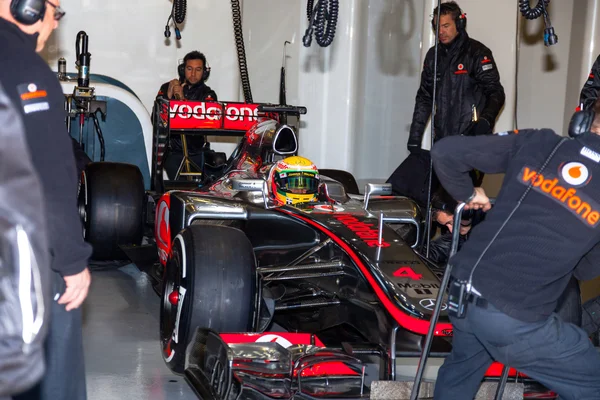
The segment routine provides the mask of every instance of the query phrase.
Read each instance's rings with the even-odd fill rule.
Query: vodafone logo
[[[266,342],[277,343],[283,347],[286,348],[292,346],[292,343],[286,339],[280,336],[272,334],[268,334],[258,338],[255,342],[258,343],[264,343]]]
[[[192,119],[203,120],[218,121],[222,118],[223,110],[219,104],[212,105],[202,102],[203,103],[189,104],[179,104],[175,103],[170,106],[170,118]],[[230,121],[242,121],[246,120],[251,121],[256,121],[258,118],[258,109],[248,107],[232,105],[225,106],[225,118]]]
[[[574,186],[578,186],[583,185],[588,183],[591,177],[590,173],[587,167],[583,164],[579,162],[569,162],[560,167],[560,175],[565,182],[569,184]]]
[[[458,65],[458,70],[462,71],[464,69],[464,65],[462,63]]]

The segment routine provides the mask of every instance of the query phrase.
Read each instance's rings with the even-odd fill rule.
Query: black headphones
[[[466,29],[467,24],[467,20],[466,15],[454,1],[450,2],[441,4],[441,15],[444,15],[456,13],[457,15],[455,21],[456,27],[458,31],[462,31]],[[436,29],[435,25],[437,16],[437,12],[435,10],[431,22],[433,30]]]
[[[196,51],[187,54],[184,58],[182,62],[178,65],[178,73],[180,81],[183,82],[185,81],[185,70],[187,61],[191,59],[189,56],[193,54],[198,53],[198,57],[193,59],[201,59],[203,62],[203,73],[202,78],[200,82],[203,83],[209,79],[210,75],[211,68],[208,64],[206,58],[203,53],[197,52]]]
[[[592,108],[585,110],[574,113],[570,121],[568,131],[569,137],[576,138],[590,132],[596,114]]]
[[[11,0],[10,8],[11,14],[16,21],[25,25],[32,25],[43,19],[46,9],[46,0]]]

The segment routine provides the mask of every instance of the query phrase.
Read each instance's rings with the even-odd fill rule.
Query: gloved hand
[[[417,152],[421,150],[421,147],[422,137],[415,135],[410,135],[407,144],[407,148],[408,150],[411,154]]]
[[[492,130],[490,123],[487,120],[483,118],[479,118],[477,122],[475,122],[473,126],[467,134],[470,136],[477,136],[482,135],[489,134],[493,133]]]

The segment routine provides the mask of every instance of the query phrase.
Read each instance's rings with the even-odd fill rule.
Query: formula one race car
[[[144,248],[155,251],[146,270],[156,281],[162,300],[160,315],[160,337],[163,359],[173,371],[183,374],[202,399],[265,399],[368,398],[372,381],[396,381],[397,358],[420,356],[443,270],[416,252],[423,227],[421,212],[412,199],[392,196],[390,184],[366,184],[364,195],[353,194],[356,183],[349,173],[319,170],[306,159],[296,156],[298,149],[296,131],[276,118],[290,112],[300,113],[299,108],[252,105],[258,111],[241,142],[222,169],[221,177],[206,184],[195,181],[184,181],[181,188],[144,194],[140,176],[130,164],[93,163],[84,171],[79,199],[88,238],[96,248],[113,254],[119,246],[140,267],[146,262],[139,255]],[[452,326],[442,311],[430,355],[443,358],[451,350]],[[229,116],[226,104],[210,120],[221,122]],[[147,244],[142,244],[143,221],[152,225]],[[502,366],[492,365],[486,379],[497,379]],[[160,181],[161,165],[156,155],[154,177]],[[178,116],[161,114],[165,123]],[[102,207],[95,199],[104,199]]]

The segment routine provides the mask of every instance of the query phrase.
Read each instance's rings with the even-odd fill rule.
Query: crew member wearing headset
[[[441,3],[437,71],[436,99],[436,109],[433,121],[435,132],[434,142],[446,136],[459,135],[480,135],[492,133],[496,119],[505,101],[505,93],[500,81],[498,69],[490,49],[480,42],[469,37],[466,28],[466,16],[455,1]],[[425,163],[429,164],[429,155],[421,152],[422,141],[425,128],[432,111],[435,53],[435,47],[431,47],[425,58],[420,85],[417,94],[407,147],[413,157],[426,157]],[[414,175],[410,180],[410,186],[421,187],[428,178],[420,179],[420,174]],[[471,176],[478,186],[482,183],[483,175],[474,170]],[[401,194],[405,190],[399,180],[393,176],[388,180],[401,189],[396,191]],[[432,26],[435,32],[438,12],[437,6],[433,13]],[[398,178],[402,176],[401,171],[395,171]]]
[[[156,98],[165,98],[171,100],[182,100],[214,102],[218,101],[216,92],[205,84],[210,75],[210,68],[207,64],[206,58],[204,54],[197,51],[193,51],[185,55],[183,62],[178,68],[179,77],[163,84],[159,90]],[[165,154],[164,167],[169,177],[173,180],[183,159],[183,149],[180,135],[173,134],[170,139],[169,148]],[[198,135],[187,135],[186,140],[190,159],[202,170],[204,163],[205,153],[210,150],[210,145],[204,136]]]
[[[490,49],[480,42],[469,37],[466,28],[466,18],[456,1],[441,3],[437,71],[436,102],[436,110],[434,118],[435,140],[448,136],[457,135],[479,135],[492,133],[496,119],[505,101],[504,89],[501,84],[498,69]],[[416,96],[416,100],[407,148],[412,153],[420,149],[425,127],[432,110],[433,79],[435,47],[431,47],[427,53],[421,77],[421,83]],[[433,13],[432,26],[435,31],[438,10],[437,6]]]
[[[591,69],[587,80],[581,90],[578,110],[582,110],[590,109],[598,98],[598,94],[600,90],[600,54],[595,61]]]
[[[81,306],[87,296],[91,280],[91,276],[87,264],[92,248],[83,241],[81,221],[76,204],[77,185],[78,181],[72,144],[65,123],[64,95],[56,75],[36,52],[42,51],[48,39],[65,13],[60,6],[60,0],[0,0],[0,80],[12,104],[21,114],[25,129],[25,135],[35,169],[40,178],[45,202],[49,245],[48,254],[53,277],[53,298],[48,299],[51,315],[50,327],[46,341],[46,360],[47,370],[40,385],[14,399],[50,400],[63,399],[86,400],[85,366],[83,357],[82,318]]]
[[[600,266],[593,262],[600,254],[600,140],[600,102],[596,102],[593,109],[574,114],[569,129],[570,139],[561,137],[549,129],[532,129],[511,133],[473,137],[446,137],[434,145],[432,155],[435,170],[443,187],[458,201],[465,202],[468,208],[490,210],[490,202],[482,188],[473,186],[468,171],[475,168],[487,173],[505,173],[503,184],[492,211],[474,228],[470,238],[450,261],[453,266],[448,310],[453,327],[453,349],[438,373],[434,398],[438,400],[474,397],[485,373],[493,360],[511,366],[559,394],[561,399],[600,399],[600,356],[585,332],[574,324],[566,323],[554,313],[558,300],[573,276],[579,279],[590,279],[600,274]],[[459,298],[466,307],[463,313],[457,305]]]

